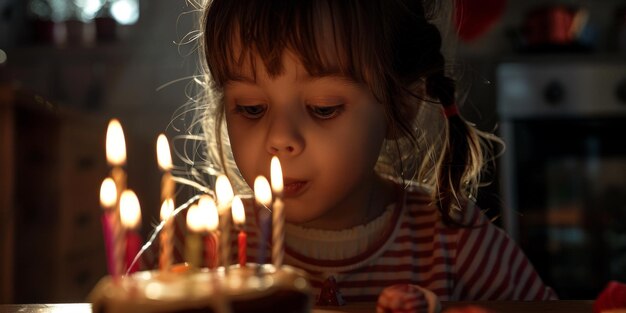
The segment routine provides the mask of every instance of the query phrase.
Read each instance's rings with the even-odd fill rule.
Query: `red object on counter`
[[[574,19],[577,11],[566,6],[559,5],[536,8],[529,12],[525,18],[523,29],[524,36],[527,45],[532,46],[536,45],[549,44],[560,45],[569,44],[574,41],[574,34],[572,30]]]
[[[626,310],[626,284],[621,283],[616,281],[610,281],[607,285],[597,298],[593,305],[593,313],[598,313],[619,310],[617,309]]]
[[[498,21],[505,11],[506,5],[506,0],[474,0],[470,1],[462,0],[456,0],[454,8],[454,20],[457,33],[460,39],[466,42],[470,42],[477,39],[486,32]]]

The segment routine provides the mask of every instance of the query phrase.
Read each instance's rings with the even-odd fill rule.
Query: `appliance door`
[[[562,299],[582,299],[595,298],[609,280],[626,281],[626,118],[595,118],[571,118],[521,119],[511,120],[505,125],[514,153],[509,161],[513,173],[510,192],[514,195],[515,209],[511,213],[516,221],[518,242],[546,283],[554,288]]]

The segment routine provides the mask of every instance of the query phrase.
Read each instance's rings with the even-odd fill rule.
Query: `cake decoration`
[[[321,306],[342,306],[346,304],[346,302],[343,298],[339,289],[337,285],[336,279],[331,275],[323,282],[321,290],[317,300],[316,305]]]
[[[121,213],[120,195],[131,192],[126,188],[126,175],[121,168],[125,161],[125,153],[110,153],[110,147],[125,147],[121,125],[118,130],[108,132],[122,134],[111,140],[107,134],[107,154],[120,156],[109,162],[113,168],[110,178],[105,178],[102,190],[110,190],[109,194],[101,194],[101,203],[104,210],[103,228],[110,275],[101,279],[89,296],[94,313],[153,313],[213,312],[219,313],[258,312],[286,313],[311,312],[313,301],[311,288],[302,271],[282,264],[284,249],[282,242],[283,229],[274,229],[274,241],[279,243],[272,249],[274,265],[246,263],[245,215],[242,201],[234,193],[226,175],[219,175],[212,189],[198,184],[192,184],[200,192],[176,208],[174,204],[174,192],[175,182],[186,182],[185,178],[175,177],[170,173],[173,167],[167,138],[161,134],[157,143],[157,155],[159,166],[163,172],[161,221],[137,253],[141,240],[133,236],[132,247],[123,253],[118,251],[128,243],[128,236],[116,236],[123,227],[127,234],[134,234],[141,216],[138,199],[134,196],[130,209]],[[195,232],[195,236],[208,234],[206,244],[204,262],[198,260],[200,249],[198,243],[188,245],[189,263],[175,264],[172,254],[173,238],[177,234],[174,228],[175,216],[187,209],[187,218],[199,221],[188,223],[189,232]],[[282,193],[282,173],[278,159],[273,164],[274,171],[271,190],[266,178],[260,175],[257,179],[265,183],[258,189],[255,182],[255,201],[273,215],[274,225],[282,226],[284,222],[283,204],[280,200]],[[159,270],[137,271],[138,261],[156,239],[160,240]],[[229,233],[233,222],[239,232],[239,263],[231,265]],[[232,217],[234,199],[241,219]],[[258,255],[263,255],[265,248],[263,235]],[[273,209],[276,205],[281,205],[278,215]],[[120,220],[120,215],[133,217]],[[122,270],[121,259],[127,260]]]
[[[377,313],[436,313],[441,311],[441,305],[436,295],[431,291],[417,285],[407,284],[396,284],[383,289],[378,299],[377,306]]]

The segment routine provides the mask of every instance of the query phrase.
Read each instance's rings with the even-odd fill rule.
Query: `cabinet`
[[[106,121],[86,114],[58,107],[42,98],[9,85],[2,85],[0,89],[0,107],[1,133],[0,157],[3,163],[0,184],[3,188],[0,193],[2,241],[0,246],[2,254],[9,256],[0,263],[2,302],[26,303],[31,302],[70,302],[84,300],[87,293],[99,278],[105,275],[106,268],[100,222],[99,195],[99,185],[107,170],[104,154],[104,141]]]

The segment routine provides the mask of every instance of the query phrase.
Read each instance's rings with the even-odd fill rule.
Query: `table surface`
[[[572,313],[583,312],[587,313],[592,311],[593,300],[561,300],[557,301],[544,301],[540,302],[530,301],[485,301],[469,302],[445,301],[441,303],[444,310],[453,307],[460,307],[470,305],[478,305],[489,309],[495,312],[504,312],[509,313],[524,312],[565,312]],[[80,313],[91,313],[91,305],[88,303],[70,303],[66,304],[22,304],[0,305],[0,313],[59,313],[63,312]],[[374,303],[353,303],[345,306],[339,307],[315,308],[312,313],[371,313],[376,311]]]

